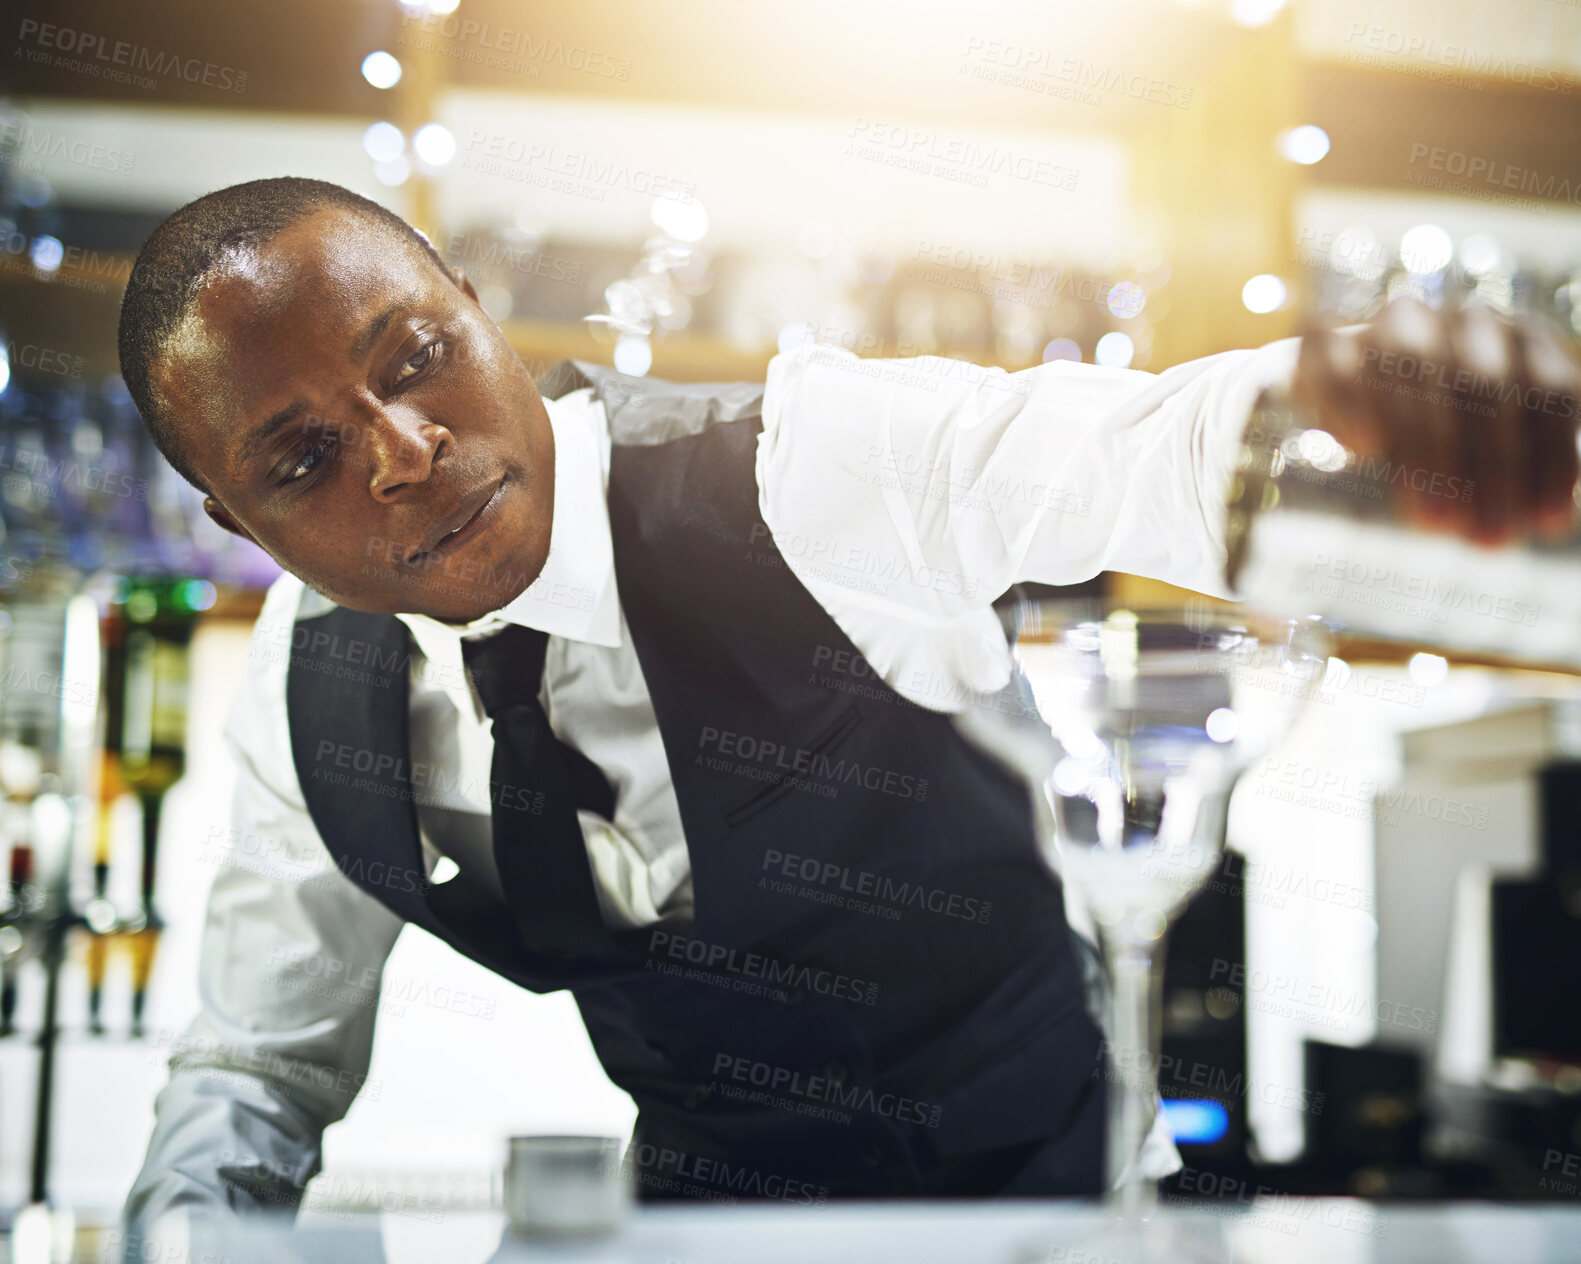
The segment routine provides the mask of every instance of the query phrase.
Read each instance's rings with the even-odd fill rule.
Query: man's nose
[[[388,502],[398,499],[404,491],[428,479],[437,460],[454,445],[453,437],[446,427],[414,409],[397,405],[383,407],[370,427],[370,491],[376,500]]]

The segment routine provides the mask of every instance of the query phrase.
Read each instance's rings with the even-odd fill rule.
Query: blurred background
[[[937,353],[1016,370],[1060,357],[1143,371],[1296,333],[1307,320],[1359,321],[1402,292],[1441,306],[1470,297],[1581,332],[1581,6],[1556,0],[1039,0],[639,4],[632,0],[282,0],[254,5],[21,1],[0,26],[0,482],[0,857],[10,858],[0,929],[0,1207],[36,1190],[36,1102],[43,1067],[53,1079],[48,1185],[77,1206],[115,1208],[139,1165],[166,1059],[196,1008],[196,961],[205,890],[220,865],[268,862],[267,842],[228,834],[231,769],[218,734],[273,564],[217,529],[148,441],[116,371],[116,311],[135,251],[160,219],[194,196],[246,179],[291,173],[336,181],[396,209],[474,279],[485,306],[536,374],[571,356],[673,379],[756,380],[775,351],[813,341],[885,358]],[[1560,852],[1581,817],[1571,761],[1581,750],[1573,678],[1355,642],[1341,646],[1323,704],[1238,794],[1225,871],[1177,931],[1166,991],[1165,1094],[1198,1194],[1239,1179],[1324,1192],[1574,1197],[1580,1152],[1576,859]],[[568,997],[529,997],[411,930],[390,961],[370,1087],[326,1142],[328,1198],[487,1173],[507,1132],[627,1130],[634,1111],[598,1068]],[[68,880],[69,917],[38,917],[56,872]],[[1127,576],[1104,576],[1107,587],[1142,603],[1168,595]],[[61,1035],[46,1052],[37,1040],[52,1010]]]

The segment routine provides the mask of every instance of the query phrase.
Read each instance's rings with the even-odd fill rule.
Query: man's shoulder
[[[612,443],[620,447],[653,447],[698,435],[724,423],[754,421],[760,416],[764,389],[762,382],[682,382],[623,374],[614,369],[584,361],[567,361],[537,381],[544,399],[569,400],[586,388],[588,402],[601,405]]]

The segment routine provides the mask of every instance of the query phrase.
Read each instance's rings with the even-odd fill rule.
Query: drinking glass
[[[1106,1162],[1109,1209],[1133,1224],[1148,1218],[1157,1197],[1154,1183],[1130,1171],[1152,1126],[1158,1100],[1159,984],[1166,932],[1174,916],[1220,861],[1230,794],[1240,774],[1283,735],[1303,704],[1324,683],[1329,643],[1325,627],[1315,619],[1273,619],[1211,605],[1136,611],[1088,602],[1047,599],[1024,602],[1015,611],[1012,654],[1025,707],[969,707],[955,717],[965,734],[1029,782],[1045,855],[1092,916],[1109,983],[1104,1004],[1109,1083]]]

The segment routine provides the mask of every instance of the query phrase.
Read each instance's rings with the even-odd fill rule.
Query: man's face
[[[545,408],[528,372],[463,278],[459,284],[398,234],[338,207],[314,213],[255,251],[244,252],[203,289],[151,376],[174,416],[192,465],[212,495],[205,507],[219,524],[256,541],[285,568],[342,606],[375,613],[415,612],[455,621],[471,620],[508,602],[536,578],[548,554],[553,498],[553,440]]]

